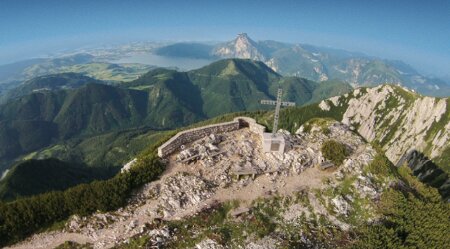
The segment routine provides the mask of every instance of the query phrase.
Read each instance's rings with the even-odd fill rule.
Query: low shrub
[[[345,159],[349,154],[349,152],[345,145],[341,143],[334,140],[328,140],[323,143],[323,144],[321,148],[322,153],[325,158],[331,161],[337,166],[341,165]]]

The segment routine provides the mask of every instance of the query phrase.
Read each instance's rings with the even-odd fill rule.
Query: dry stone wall
[[[243,127],[249,127],[250,130],[256,133],[261,134],[265,131],[265,127],[256,123],[254,119],[246,117],[236,117],[233,121],[210,125],[191,129],[183,131],[178,133],[158,148],[158,156],[162,158],[180,149],[182,145],[189,143],[212,134],[228,132],[232,131],[237,130]]]
[[[262,134],[265,132],[266,128],[263,126],[257,123],[254,119],[247,117],[237,117],[239,118],[235,118],[235,120],[239,120],[240,124],[241,122],[241,127],[248,126],[251,131],[257,134]]]
[[[256,123],[254,119],[246,117],[236,117],[233,121],[205,126],[179,132],[174,136],[158,148],[158,156],[162,158],[180,149],[182,145],[189,143],[206,136],[213,134],[233,131],[239,129],[243,127],[249,127],[250,130],[259,134],[265,131],[265,127]]]

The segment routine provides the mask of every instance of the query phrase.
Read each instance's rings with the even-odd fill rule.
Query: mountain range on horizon
[[[70,72],[81,73],[97,79],[111,82],[130,81],[135,79],[149,70],[159,66],[157,61],[148,61],[150,65],[135,63],[112,63],[118,59],[135,55],[155,54],[167,59],[199,59],[210,62],[226,58],[236,58],[249,59],[261,61],[278,73],[285,76],[296,76],[315,81],[324,81],[330,79],[335,79],[346,82],[354,87],[363,86],[375,86],[381,84],[397,84],[407,87],[424,95],[440,97],[450,96],[450,84],[449,79],[424,76],[411,66],[399,60],[386,60],[356,52],[315,46],[306,44],[294,44],[275,41],[271,40],[255,41],[245,33],[241,33],[233,40],[227,42],[211,43],[194,42],[168,43],[134,43],[126,45],[101,49],[81,50],[64,55],[60,55],[56,58],[33,59],[0,66],[0,95],[20,84],[35,77],[49,74]],[[140,63],[148,63],[143,61],[139,60]]]
[[[441,79],[426,77],[409,65],[399,60],[386,60],[356,52],[350,52],[345,50],[328,48],[304,44],[292,44],[270,40],[254,41],[245,33],[240,33],[234,40],[214,45],[199,43],[176,43],[156,49],[155,53],[159,55],[179,57],[211,59],[224,58],[241,58],[257,60],[265,63],[275,71],[283,75],[289,75],[301,77],[316,81],[322,81],[330,79],[336,79],[344,81],[355,87],[362,86],[375,86],[381,84],[397,84],[407,87],[425,95],[438,96],[450,96],[450,84]]]

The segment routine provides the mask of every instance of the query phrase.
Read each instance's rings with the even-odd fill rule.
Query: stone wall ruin
[[[237,130],[242,128],[247,127],[253,132],[260,134],[264,133],[265,127],[256,123],[254,119],[246,117],[236,117],[233,121],[210,125],[205,126],[182,131],[178,133],[158,148],[158,155],[161,159],[180,149],[181,146],[212,134],[222,133]]]

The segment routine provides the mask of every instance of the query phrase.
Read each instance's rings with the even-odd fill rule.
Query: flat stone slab
[[[237,170],[232,173],[239,176],[242,175],[254,175],[258,174],[258,171],[254,169],[246,169],[242,170]]]
[[[241,207],[243,208],[239,208],[235,209],[232,211],[230,213],[231,216],[236,217],[242,214],[247,213],[251,210],[250,209],[246,207]]]
[[[326,161],[328,162],[324,162],[320,164],[320,168],[323,170],[324,170],[331,167],[335,166],[332,162]]]

